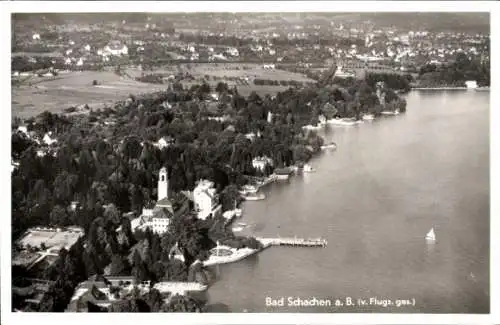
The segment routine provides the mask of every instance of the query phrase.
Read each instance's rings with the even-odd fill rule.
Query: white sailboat
[[[434,233],[434,228],[430,228],[432,229],[427,233],[426,238],[426,240],[430,241],[434,241],[436,240],[435,231]]]

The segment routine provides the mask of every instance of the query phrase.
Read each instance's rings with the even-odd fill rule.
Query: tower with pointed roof
[[[159,172],[158,189],[157,193],[158,197],[157,200],[159,201],[166,198],[167,200],[169,197],[169,184],[168,173],[167,169],[165,167],[161,168]]]

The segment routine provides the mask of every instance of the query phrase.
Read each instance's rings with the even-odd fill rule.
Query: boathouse
[[[293,171],[291,168],[287,167],[285,168],[277,168],[274,173],[276,176],[277,180],[288,180]]]

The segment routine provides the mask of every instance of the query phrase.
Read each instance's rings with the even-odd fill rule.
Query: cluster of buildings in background
[[[51,34],[49,26],[47,31],[40,31],[16,38],[19,47],[26,53],[30,47],[45,47],[47,52],[54,52],[54,62],[61,63],[69,69],[88,65],[117,64],[140,64],[147,61],[218,62],[263,62],[267,65],[280,63],[299,64],[327,64],[328,60],[380,63],[401,71],[416,72],[420,66],[431,63],[442,64],[452,62],[457,53],[465,53],[471,57],[476,57],[482,60],[489,60],[489,35],[442,32],[437,33],[424,30],[399,31],[394,28],[376,28],[370,25],[352,27],[337,23],[309,26],[302,24],[283,24],[279,25],[274,22],[270,27],[259,29],[247,26],[238,21],[226,22],[226,29],[218,31],[217,26],[198,26],[197,23],[176,22],[176,28],[166,27],[162,29],[162,23],[149,21],[143,24],[123,22],[119,24],[110,24],[114,27],[104,26],[61,32],[57,38],[46,38],[44,34]],[[32,60],[37,60],[36,53],[30,53]]]

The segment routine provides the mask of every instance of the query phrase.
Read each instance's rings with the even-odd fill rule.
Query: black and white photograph
[[[10,173],[4,182],[11,197],[2,230],[2,282],[2,313],[115,313],[420,314],[464,314],[487,315],[491,314],[490,169],[490,109],[491,13],[486,5],[484,11],[446,11],[404,10],[387,12],[387,4],[373,11],[322,9],[287,11],[288,1],[266,9],[265,1],[238,11],[220,5],[202,13],[187,2],[178,11],[166,4],[128,11],[117,2],[107,7],[114,11],[95,11],[83,3],[66,2],[62,10],[49,11],[40,3],[35,11],[10,8],[10,35],[3,34],[10,84],[4,84],[4,123],[9,122]]]

